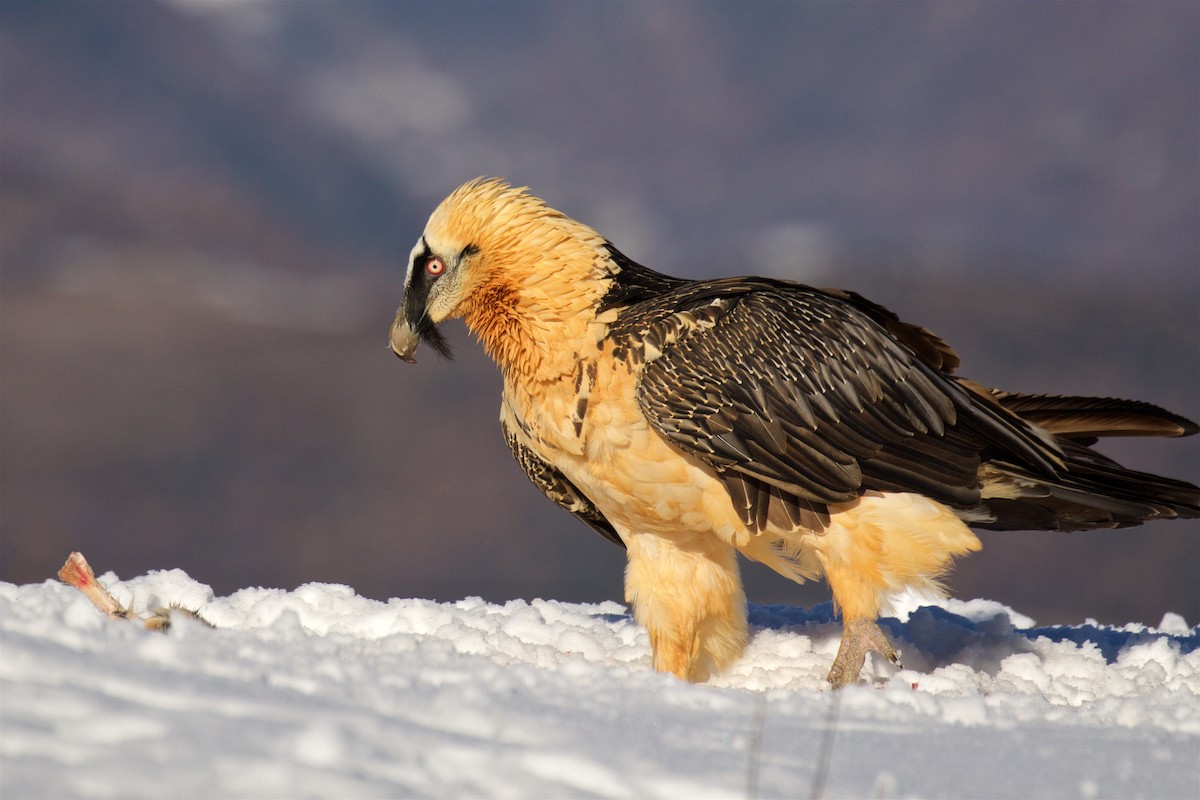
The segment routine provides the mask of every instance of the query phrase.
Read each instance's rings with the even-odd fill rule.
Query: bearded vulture
[[[898,660],[876,620],[890,595],[908,587],[933,592],[955,558],[981,548],[971,528],[1073,531],[1130,526],[1150,519],[1200,516],[1200,489],[1188,483],[1128,470],[1089,447],[1101,436],[1190,436],[1198,425],[1150,404],[1122,400],[1004,393],[953,375],[960,359],[941,338],[857,294],[757,276],[698,281],[666,276],[633,262],[596,231],[502,181],[478,179],[458,188],[434,210],[410,257],[389,346],[407,363],[421,341],[446,357],[450,351],[436,325],[460,317],[503,373],[501,429],[518,463],[546,497],[628,552],[624,594],[650,641],[654,668],[690,681],[703,681],[740,657],[747,642],[747,609],[737,561],[738,552],[798,582],[824,575],[843,621],[842,642],[827,679],[835,688],[857,682],[868,650]]]

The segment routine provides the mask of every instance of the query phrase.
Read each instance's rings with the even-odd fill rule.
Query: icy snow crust
[[[413,599],[373,602],[339,585],[309,584],[292,591],[250,588],[222,598],[176,569],[119,582],[111,573],[100,580],[135,610],[172,603],[198,609],[217,629],[183,618],[165,636],[101,616],[80,593],[62,584],[0,585],[0,789],[2,797],[787,797],[1200,797],[1200,630],[1169,614],[1157,630],[1137,625],[1045,628],[997,603],[944,601],[922,608],[912,599],[883,624],[901,650],[905,670],[869,661],[863,684],[835,693],[822,684],[841,632],[829,608],[752,607],[752,640],[746,657],[729,673],[697,687],[651,671],[646,636],[619,604],[582,605],[536,600],[494,605],[475,598],[449,604]]]

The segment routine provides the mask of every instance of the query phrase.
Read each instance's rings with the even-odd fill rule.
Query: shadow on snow
[[[947,664],[965,662],[992,675],[998,672],[1001,661],[1010,655],[1033,651],[1033,642],[1039,639],[1072,643],[1081,648],[1095,648],[1109,665],[1115,663],[1128,648],[1163,640],[1184,655],[1200,648],[1200,625],[1185,633],[1172,633],[1134,625],[1117,628],[1090,622],[1077,626],[1019,627],[1002,606],[994,605],[966,616],[935,606],[924,606],[912,612],[906,621],[891,617],[881,618],[880,623],[896,645],[904,650],[904,664],[925,672]],[[752,626],[772,630],[796,629],[815,638],[840,638],[840,620],[831,603],[825,602],[809,609],[784,605],[750,605],[749,619]]]

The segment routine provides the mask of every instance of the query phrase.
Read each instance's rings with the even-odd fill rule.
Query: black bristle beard
[[[415,329],[422,343],[427,344],[441,358],[448,361],[453,361],[453,353],[450,344],[427,314],[423,314]]]

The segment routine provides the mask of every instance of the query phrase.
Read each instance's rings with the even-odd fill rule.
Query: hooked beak
[[[421,296],[411,296],[407,293],[393,321],[389,339],[390,348],[398,357],[407,363],[417,363],[413,355],[420,343],[425,342],[442,358],[452,361],[452,352],[449,344],[439,331],[422,304]]]
[[[420,342],[420,336],[409,324],[404,314],[403,305],[396,315],[390,333],[390,346],[395,355],[405,362],[411,364],[417,363],[413,355]]]

